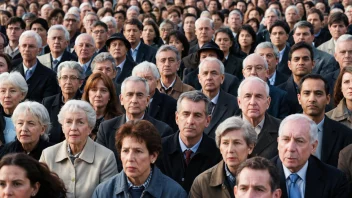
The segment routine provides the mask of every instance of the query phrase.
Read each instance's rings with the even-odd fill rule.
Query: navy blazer
[[[141,41],[139,48],[137,52],[136,61],[134,61],[138,64],[144,61],[146,61],[151,62],[155,64],[156,62],[156,55],[157,49],[156,49],[153,47],[149,46],[145,44]],[[131,59],[132,60],[133,60],[132,55],[130,49],[128,53]]]
[[[293,79],[292,75],[291,75],[288,80],[284,83],[277,87],[287,92],[287,99],[290,109],[289,115],[292,114],[298,113],[302,113],[304,111],[299,103],[297,95],[298,94],[297,92],[296,85]]]
[[[118,84],[122,84],[123,80],[131,76],[132,75],[132,71],[134,67],[137,64],[133,61],[132,57],[127,56],[126,59],[125,64],[124,62],[123,68],[121,72],[118,76],[115,77],[115,82]]]
[[[226,73],[231,74],[235,76],[240,80],[242,80],[243,79],[242,68],[243,59],[237,57],[230,53],[228,56],[228,59],[224,61],[225,71]]]
[[[280,89],[274,86],[270,85],[269,86],[269,94],[271,98],[271,100],[269,108],[267,111],[271,116],[281,119],[283,119],[287,116],[289,115],[290,109],[287,97],[288,97],[287,92]]]
[[[284,74],[278,71],[276,71],[276,75],[275,79],[274,86],[277,86],[284,83],[288,80],[289,76],[289,75]]]
[[[284,53],[281,60],[277,66],[277,71],[278,71],[288,76],[290,76],[292,72],[291,71],[288,66],[289,54],[291,48],[287,45],[286,46],[286,47],[284,51]]]

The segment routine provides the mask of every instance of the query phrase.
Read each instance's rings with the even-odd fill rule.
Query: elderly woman
[[[154,164],[160,153],[162,148],[161,142],[161,138],[155,127],[150,122],[143,120],[132,120],[121,126],[116,134],[116,146],[122,161],[123,169],[120,173],[108,181],[101,184],[96,188],[93,194],[92,198],[111,197],[121,198],[126,197],[146,197],[144,198],[155,197],[180,198],[187,197],[188,196],[180,185],[176,182],[163,174]]]
[[[59,94],[44,98],[42,103],[47,109],[49,113],[53,128],[49,132],[49,136],[50,142],[57,143],[62,142],[65,138],[62,132],[61,126],[58,121],[58,114],[63,105],[69,100],[74,99],[80,99],[82,95],[79,90],[83,82],[84,78],[84,73],[83,69],[77,62],[73,61],[66,61],[61,63],[58,67],[57,72],[57,77],[58,81],[61,91]]]
[[[62,108],[58,116],[61,125],[66,138],[66,140],[61,143],[55,145],[44,150],[40,159],[40,161],[46,163],[51,171],[55,171],[63,181],[67,190],[67,197],[83,198],[87,198],[91,197],[94,190],[98,184],[108,179],[117,173],[117,167],[115,158],[113,152],[90,139],[89,135],[95,125],[96,119],[96,113],[90,104],[84,101],[74,100],[69,100]]]
[[[15,127],[11,119],[11,117],[15,109],[22,100],[24,100],[28,90],[28,86],[25,79],[19,72],[15,72],[9,73],[5,72],[5,73],[0,74],[0,105],[1,103],[0,110],[0,145],[14,141],[16,137]]]
[[[216,144],[222,155],[223,160],[215,166],[202,173],[195,179],[191,188],[189,196],[193,198],[200,197],[233,197],[234,192],[233,191],[236,181],[235,177],[238,166],[247,159],[248,155],[251,154],[256,143],[257,135],[254,129],[250,125],[245,123],[240,117],[230,117],[219,125],[216,130]]]
[[[54,145],[48,142],[48,137],[47,133],[50,128],[50,120],[48,112],[42,104],[36,102],[26,101],[18,105],[14,111],[12,116],[12,120],[15,126],[16,133],[16,137],[15,141],[7,144],[1,149],[0,154],[0,158],[9,153],[25,153],[30,156],[37,160],[39,160],[43,150],[48,147]]]

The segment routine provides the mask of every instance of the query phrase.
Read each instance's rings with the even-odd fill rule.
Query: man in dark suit
[[[124,35],[129,42],[131,46],[130,50],[129,51],[129,55],[132,59],[132,60],[138,64],[139,63],[145,61],[151,62],[155,63],[156,61],[155,57],[156,53],[156,49],[145,44],[141,41],[141,36],[143,29],[143,24],[137,19],[133,19],[133,18],[125,21],[124,26]]]
[[[92,32],[91,32],[95,42],[95,46],[97,54],[101,53],[102,52],[107,52],[106,42],[108,38],[108,27],[104,22],[100,21],[97,21],[92,25],[91,30],[92,28]]]
[[[175,120],[176,104],[176,100],[172,97],[158,91],[157,86],[157,82],[160,78],[159,72],[155,64],[145,61],[135,66],[132,72],[132,76],[136,76],[147,80],[149,87],[149,91],[150,101],[147,113],[150,116],[167,124],[172,128],[173,128],[174,132],[179,131]]]
[[[51,69],[56,72],[57,72],[57,67],[58,67],[60,63],[67,61],[77,61],[77,57],[66,51],[66,49],[69,43],[69,34],[65,27],[62,25],[54,25],[49,29],[47,38],[47,42],[51,52],[38,57],[38,60],[45,66]]]
[[[317,47],[318,47],[323,43],[331,39],[331,35],[329,31],[326,27],[323,26],[324,19],[324,15],[323,14],[319,9],[315,8],[311,8],[308,12],[307,19],[307,21],[311,23],[313,25],[314,31],[314,46]]]
[[[75,44],[74,49],[76,53],[78,58],[78,62],[82,67],[85,73],[86,78],[88,78],[92,72],[91,69],[90,65],[92,61],[94,58],[96,47],[95,49],[95,44],[94,40],[92,36],[86,33],[81,33],[77,38]]]
[[[310,74],[303,77],[300,82],[298,98],[299,102],[303,109],[303,113],[313,120],[317,124],[318,128],[318,141],[319,143],[317,147],[315,156],[323,162],[330,165],[336,167],[338,162],[338,157],[339,153],[343,148],[352,143],[352,130],[346,126],[325,116],[325,107],[329,104],[330,100],[329,89],[327,81],[323,77],[319,75],[314,74]]]
[[[235,112],[239,110],[237,102],[237,98],[223,91],[220,87],[224,80],[224,66],[221,61],[215,58],[208,57],[201,62],[199,66],[199,72],[198,77],[199,81],[202,86],[202,90],[203,94],[207,96],[210,100],[208,111],[211,117],[210,125],[204,129],[204,133],[215,140],[215,131],[218,125],[223,121],[229,117],[234,116]]]
[[[160,157],[161,157],[157,164],[162,172],[176,181],[188,192],[189,191],[194,180],[198,175],[218,163],[221,159],[220,153],[213,139],[204,134],[204,129],[209,125],[210,119],[208,112],[209,99],[204,94],[199,91],[192,91],[181,94],[178,100],[178,105],[176,115],[176,121],[179,127],[180,131],[172,135],[162,139],[163,152]]]
[[[265,19],[266,28],[264,28],[258,33],[257,38],[257,43],[265,42],[266,41],[270,41],[270,35],[269,30],[272,24],[279,19],[279,13],[276,9],[270,8],[268,8],[265,12],[264,21]]]
[[[122,165],[117,150],[115,146],[115,135],[120,126],[127,122],[129,120],[141,119],[149,121],[156,127],[161,137],[165,137],[174,133],[172,129],[168,125],[163,122],[157,120],[148,115],[145,111],[149,103],[149,87],[147,83],[144,79],[137,77],[132,76],[124,80],[122,84],[122,88],[120,98],[121,103],[124,107],[126,111],[126,114],[120,116],[107,121],[105,121],[100,124],[97,136],[97,142],[113,151],[115,155],[119,171],[123,170],[122,169]]]
[[[63,24],[66,28],[69,33],[70,37],[69,47],[68,47],[69,49],[74,48],[75,43],[76,39],[80,34],[79,30],[80,24],[80,16],[76,14],[73,12],[67,12],[65,15],[64,19]]]
[[[272,160],[278,169],[280,176],[280,184],[283,198],[294,197],[309,197],[330,198],[332,197],[345,198],[349,197],[349,186],[345,175],[339,170],[322,162],[313,155],[317,149],[318,141],[318,127],[311,119],[304,115],[299,114],[289,116],[283,120],[279,130],[278,145],[279,155]]]
[[[254,128],[258,135],[257,143],[254,148],[250,156],[261,156],[270,159],[277,155],[277,139],[280,120],[275,118],[271,116],[266,112],[270,105],[271,98],[269,95],[269,88],[267,83],[261,79],[257,77],[251,76],[253,77],[248,77],[243,80],[239,88],[238,105],[242,112],[242,117],[244,121],[250,124]]]
[[[21,34],[19,41],[19,50],[23,58],[23,62],[16,67],[15,70],[20,72],[25,79],[28,85],[28,92],[25,99],[36,101],[40,103],[42,102],[43,98],[57,94],[59,92],[59,88],[56,79],[56,74],[50,69],[44,66],[37,60],[36,55],[40,52],[41,40],[40,36],[36,32],[32,31],[27,31]]]

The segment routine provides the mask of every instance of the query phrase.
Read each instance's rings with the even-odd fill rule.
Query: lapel
[[[137,52],[136,61],[138,63],[142,62],[144,59],[144,51],[146,50],[145,48],[145,44],[141,41],[140,47],[139,48]]]
[[[279,173],[280,179],[280,187],[282,191],[282,198],[288,198],[288,194],[287,190],[285,174],[284,175],[283,167],[282,163],[279,157],[277,155],[273,160],[276,166]]]
[[[158,89],[155,89],[155,91],[152,102],[150,104],[148,112],[149,115],[154,118],[157,114],[159,111],[160,107],[160,103],[162,103],[162,100],[160,92],[159,93]]]
[[[272,126],[272,122],[273,122],[271,117],[267,112],[265,115],[265,119],[262,130],[261,131],[258,137],[257,143],[254,148],[252,153],[255,154],[260,155],[261,152],[273,142],[278,140],[272,138],[271,133],[277,133],[277,129],[273,128]]]
[[[234,66],[236,66],[235,62],[236,60],[234,59],[232,54],[229,54],[227,61],[226,59],[225,72],[227,73],[234,74],[236,69],[236,67]]]
[[[42,78],[40,77],[44,75],[45,75],[45,71],[43,74],[42,67],[44,67],[39,61],[38,59],[37,61],[37,65],[35,70],[31,77],[27,80],[28,88],[27,99],[32,92],[33,94],[33,90],[36,89]],[[20,67],[23,71],[23,62]]]
[[[223,116],[227,110],[228,102],[225,97],[226,97],[222,90],[220,90],[218,101],[215,107],[214,111],[212,115],[215,115],[213,116],[212,117],[209,126],[203,131],[208,135],[212,130],[212,129],[219,121]]]
[[[286,90],[287,90],[288,97],[286,98],[292,99],[290,100],[296,101],[298,102],[296,89],[295,87],[295,83],[294,83],[292,75],[291,75],[287,81],[287,83],[285,89]]]
[[[338,134],[337,133],[333,127],[334,125],[334,121],[333,121],[329,118],[326,115],[325,118],[323,126],[323,135],[322,144],[321,161],[324,162],[328,161],[328,160],[335,145],[335,143],[337,139]]]
[[[327,49],[328,53],[333,55],[334,51],[335,45],[333,38],[331,38],[328,43],[328,44],[327,48],[329,49]]]
[[[122,114],[124,115],[119,116],[115,123],[115,125],[113,127],[113,131],[117,131],[117,129],[121,126],[126,123],[126,114]]]
[[[320,168],[317,163],[320,160],[311,155],[310,158],[308,160],[308,167],[306,177],[305,197],[324,197],[323,192],[324,194],[324,188],[325,186],[324,181],[321,180],[322,175],[324,174]]]

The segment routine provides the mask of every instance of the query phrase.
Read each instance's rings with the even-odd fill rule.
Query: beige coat
[[[67,198],[90,198],[98,185],[104,181],[117,174],[117,164],[113,152],[106,148],[94,142],[88,136],[87,142],[82,151],[79,157],[75,160],[73,165],[68,157],[67,144],[66,140],[62,142],[43,150],[40,160],[48,165],[50,170],[58,174],[58,175],[63,181],[67,189]]]
[[[330,54],[330,55],[334,56],[335,48],[335,43],[333,38],[331,38],[331,39],[325,42],[318,47],[318,49]]]
[[[175,83],[171,89],[167,94],[177,100],[182,93],[195,90],[192,86],[185,84],[182,82],[179,76],[176,76],[176,80]],[[166,94],[164,89],[163,89],[160,80],[161,82],[161,78],[157,83],[157,89],[162,93]]]
[[[343,124],[349,127],[350,128],[352,128],[352,121],[350,116],[349,115],[346,105],[346,99],[342,99],[338,105],[337,106],[337,107],[326,113],[327,116],[333,120],[334,120]]]

